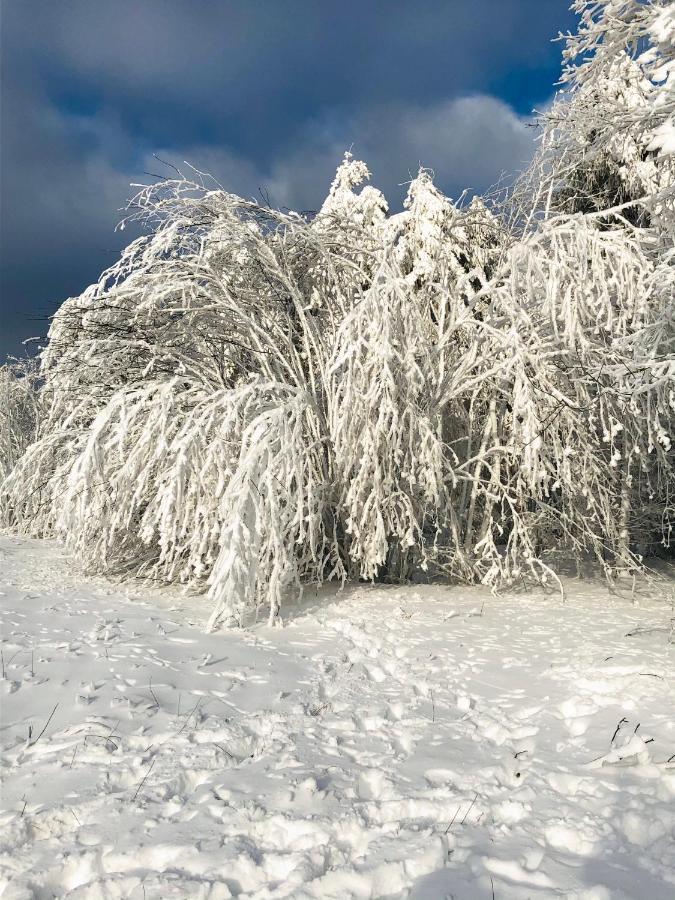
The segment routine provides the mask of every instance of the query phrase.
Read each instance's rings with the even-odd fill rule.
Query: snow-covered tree
[[[0,483],[8,475],[21,458],[26,449],[36,438],[40,416],[40,405],[37,381],[37,366],[34,359],[26,359],[8,363],[0,367]]]
[[[208,591],[213,603],[211,626],[245,623],[264,609],[275,622],[288,592],[335,578],[404,580],[424,570],[497,586],[529,579],[555,583],[556,558],[596,559],[609,575],[641,567],[641,554],[670,543],[675,511],[675,232],[673,162],[673,6],[663,0],[577,0],[581,29],[567,41],[564,95],[550,112],[542,149],[519,194],[520,214],[504,216],[480,199],[453,204],[423,169],[411,183],[402,213],[391,215],[366,166],[347,153],[315,218],[276,211],[228,193],[196,173],[139,189],[128,215],[147,227],[97,283],[63,304],[53,321],[38,377],[25,379],[3,369],[0,384],[7,397],[0,420],[3,475],[0,504],[4,521],[31,533],[62,535],[88,568],[181,583]]]
[[[558,303],[565,318],[580,325],[570,370],[581,378],[597,432],[591,436],[593,451],[602,454],[614,429],[610,461],[615,474],[607,488],[617,532],[606,534],[607,556],[620,551],[653,550],[656,544],[670,542],[674,458],[669,436],[674,428],[672,394],[675,348],[673,339],[672,248],[675,241],[675,145],[671,141],[675,103],[675,10],[668,0],[577,0],[573,6],[580,16],[579,30],[566,38],[563,90],[545,117],[541,151],[516,192],[525,242],[550,232],[577,230],[579,256],[570,242],[557,258],[562,273],[569,264],[584,272],[589,284],[570,287]],[[603,249],[599,262],[612,260],[612,267],[588,272],[593,245]],[[627,266],[641,277],[635,290],[622,278]],[[602,300],[606,312],[595,311],[594,304]]]
[[[576,0],[573,7],[581,17],[578,32],[567,36],[564,54],[563,90],[543,120],[546,126],[540,163],[548,172],[549,190],[556,206],[570,212],[589,212],[621,206],[625,217],[636,223],[646,224],[653,218],[673,224],[675,173],[675,13],[669,0]]]
[[[204,583],[214,571],[211,589],[222,614],[232,617],[286,583],[294,569],[341,572],[330,503],[330,461],[325,438],[325,387],[331,340],[347,310],[369,280],[372,265],[365,245],[336,240],[334,230],[306,223],[300,216],[277,213],[198,183],[181,179],[142,190],[132,203],[132,216],[150,222],[153,232],[132,242],[116,265],[80,297],[66,301],[54,319],[42,365],[46,411],[39,436],[3,484],[3,503],[22,526],[36,533],[62,533],[91,567],[127,571],[191,583]],[[242,547],[258,547],[269,562],[258,561],[259,581],[238,581],[241,593],[232,590],[233,573],[244,563],[220,552],[237,518]],[[288,496],[297,489],[299,505],[292,514]],[[321,305],[315,303],[316,283],[324,285]],[[258,507],[265,487],[268,507]],[[279,469],[270,456],[279,452]]]
[[[419,289],[423,284],[436,283],[447,289],[469,275],[475,287],[484,284],[493,273],[507,239],[507,232],[479,197],[474,197],[467,206],[456,205],[435,186],[430,172],[421,169],[418,175],[410,184],[403,211],[391,217],[387,222],[386,239],[394,245],[395,259],[406,279],[409,290]]]

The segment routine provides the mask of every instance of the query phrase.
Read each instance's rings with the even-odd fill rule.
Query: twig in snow
[[[478,797],[478,792],[476,792],[474,797],[465,814],[460,824],[464,824],[468,816],[476,802]]]
[[[21,648],[20,648],[12,655],[7,664],[8,668],[12,664],[14,659],[20,654],[24,652],[28,652]]]
[[[59,705],[60,704],[56,703],[42,730],[39,734],[34,740],[29,742],[29,746],[34,746],[40,739],[45,732],[47,728]],[[32,728],[30,732],[32,734]]]
[[[649,633],[662,631],[664,632],[668,630],[668,627],[662,626],[642,627],[638,626],[633,630],[625,633],[624,637],[634,636],[642,634],[649,634]]]
[[[613,743],[622,725],[627,723],[628,720],[624,717],[618,722],[618,723],[610,741],[610,745]]]
[[[454,815],[445,832],[447,834],[450,830],[456,819],[459,812],[461,808],[462,804],[460,803],[457,808]]]
[[[155,702],[156,707],[159,709],[160,705],[152,687],[152,678],[150,675],[149,684],[149,690]]]
[[[224,747],[219,743],[215,742],[214,741],[214,745],[224,752],[228,757],[233,758],[234,758],[233,754],[232,754]]]
[[[154,757],[149,768],[145,775],[138,786],[133,798],[132,797],[132,802],[136,800],[137,796],[151,772],[154,766],[156,759]]]
[[[187,726],[192,716],[198,709],[202,702],[202,698],[199,698],[197,702],[191,711],[188,715],[185,722],[181,728],[177,733],[177,735],[181,734]]]

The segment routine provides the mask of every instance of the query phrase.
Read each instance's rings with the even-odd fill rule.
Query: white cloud
[[[437,184],[457,197],[465,187],[479,193],[493,185],[503,173],[511,175],[527,167],[535,148],[533,128],[528,127],[531,120],[516,114],[508,105],[491,96],[476,95],[422,107],[398,104],[363,109],[346,121],[330,123],[310,123],[296,137],[290,150],[278,158],[266,170],[257,167],[227,150],[195,145],[182,149],[182,156],[194,165],[214,175],[227,189],[245,196],[257,196],[260,188],[267,190],[274,205],[300,209],[317,208],[325,196],[337,165],[346,149],[353,148],[353,152],[367,163],[373,175],[373,184],[383,189],[392,207],[398,207],[406,185],[421,166],[433,169]]]

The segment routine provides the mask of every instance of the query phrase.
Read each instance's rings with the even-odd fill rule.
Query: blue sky
[[[561,45],[551,40],[576,24],[565,0],[271,0],[3,0],[0,26],[1,74],[1,319],[0,356],[22,353],[21,340],[46,333],[47,318],[65,297],[79,293],[114,259],[124,235],[113,231],[133,182],[148,180],[145,171],[161,171],[152,153],[175,163],[185,160],[213,174],[228,190],[254,197],[261,188],[275,205],[311,210],[320,205],[343,151],[349,147],[372,168],[373,183],[385,191],[392,207],[400,206],[406,183],[421,164],[434,169],[437,183],[452,197],[467,188],[478,192],[526,164],[533,147],[532,110],[547,104],[559,76]]]

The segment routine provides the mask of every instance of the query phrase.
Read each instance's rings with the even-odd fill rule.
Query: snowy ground
[[[0,846],[1,898],[219,898],[223,897],[364,898],[379,897],[454,898],[671,898],[675,896],[675,757],[675,690],[675,648],[670,633],[673,611],[668,592],[637,602],[609,597],[603,586],[570,585],[568,601],[537,595],[492,598],[481,591],[444,587],[360,587],[323,594],[294,611],[284,629],[205,635],[200,628],[208,613],[200,600],[169,592],[154,594],[82,578],[55,544],[0,537],[0,574],[4,623],[2,639],[2,805]]]

